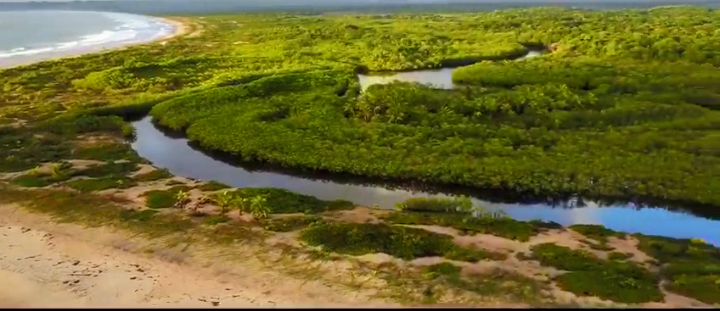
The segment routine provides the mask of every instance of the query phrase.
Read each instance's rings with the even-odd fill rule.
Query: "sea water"
[[[173,26],[158,19],[146,16],[118,13],[67,11],[15,11],[11,12],[0,12],[0,68],[13,66],[63,56],[75,55],[112,48],[134,43],[149,41],[170,35],[174,30]]]

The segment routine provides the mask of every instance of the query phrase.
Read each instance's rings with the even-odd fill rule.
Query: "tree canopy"
[[[550,196],[573,194],[610,197],[659,199],[697,204],[720,205],[720,71],[720,12],[691,6],[642,10],[598,11],[540,8],[465,14],[406,14],[301,16],[276,14],[204,17],[191,20],[202,33],[169,42],[4,70],[0,76],[0,114],[6,119],[42,119],[70,110],[110,107],[154,106],[151,114],[165,126],[186,131],[189,138],[208,148],[232,153],[243,158],[317,170],[533,193]],[[470,64],[453,72],[456,89],[440,90],[413,83],[376,84],[361,93],[356,72],[410,70]],[[552,52],[537,58],[510,62],[534,47],[548,47]]]

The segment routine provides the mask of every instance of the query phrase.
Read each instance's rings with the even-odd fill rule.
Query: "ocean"
[[[121,13],[67,11],[13,11],[11,12],[0,12],[0,68],[4,68],[64,56],[70,56],[137,43],[149,41],[167,36],[174,32],[174,26],[159,19],[146,16]]]

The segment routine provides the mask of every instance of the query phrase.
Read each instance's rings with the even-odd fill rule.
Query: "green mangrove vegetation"
[[[720,12],[691,6],[647,10],[593,11],[542,8],[467,14],[414,14],[302,16],[283,14],[212,16],[192,20],[203,28],[200,34],[167,42],[0,70],[0,203],[18,202],[65,220],[98,224],[123,222],[124,227],[162,234],[203,231],[208,240],[233,241],[283,232],[315,250],[353,256],[383,253],[406,261],[429,256],[444,262],[419,268],[428,280],[444,282],[474,293],[497,292],[502,285],[491,277],[521,284],[518,294],[538,296],[538,280],[499,270],[489,276],[468,274],[461,268],[481,261],[530,260],[561,272],[543,284],[553,284],[580,297],[591,296],[630,304],[664,300],[661,288],[708,303],[720,303],[720,249],[704,242],[620,233],[596,225],[576,225],[568,228],[586,237],[587,250],[530,241],[542,233],[565,231],[556,223],[514,220],[501,213],[475,207],[469,199],[417,198],[398,203],[395,211],[382,211],[355,222],[336,216],[356,207],[346,200],[329,201],[276,188],[233,188],[215,181],[189,186],[179,179],[168,181],[164,190],[141,191],[145,206],[135,211],[125,207],[122,198],[92,192],[109,189],[122,190],[172,178],[165,169],[134,175],[145,162],[127,144],[137,134],[125,120],[149,114],[162,126],[180,132],[204,148],[230,154],[239,159],[308,170],[553,197],[568,195],[662,201],[720,207]],[[445,90],[406,81],[361,88],[357,73],[427,69],[460,65],[453,73],[454,88]],[[528,253],[463,245],[457,241],[485,237],[530,248]],[[653,266],[612,247],[609,238],[638,241],[638,248],[656,261]],[[514,60],[537,47],[548,50],[542,57]],[[237,221],[229,212],[234,210],[254,216],[255,220]],[[428,226],[454,228],[462,237],[430,230]],[[217,207],[220,213],[207,213],[198,206]],[[76,165],[69,160],[91,160]]]
[[[190,139],[207,148],[231,153],[243,159],[272,162],[284,166],[385,178],[513,191],[548,196],[574,195],[632,199],[651,199],[706,205],[720,205],[718,148],[719,96],[718,11],[695,7],[673,7],[648,10],[594,11],[541,8],[467,14],[418,14],[302,16],[275,14],[207,17],[202,20],[203,34],[164,45],[155,45],[3,70],[0,114],[8,121],[46,119],[63,112],[89,109],[98,114],[138,115],[148,111],[164,126],[185,131]],[[410,83],[371,86],[361,95],[356,71],[409,70],[475,63],[455,70],[454,79],[460,86],[452,90],[438,90]],[[552,51],[544,56],[520,61],[508,61],[540,46]],[[132,136],[132,129],[122,129],[124,135]]]

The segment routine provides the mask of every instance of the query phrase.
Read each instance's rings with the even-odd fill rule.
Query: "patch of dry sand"
[[[165,256],[144,255],[143,240],[131,240],[127,234],[107,228],[86,228],[71,224],[55,224],[43,215],[30,214],[13,205],[0,206],[0,275],[0,307],[213,307],[327,307],[392,306],[379,301],[369,301],[360,295],[352,295],[320,282],[281,278],[275,272],[258,270],[251,260],[237,260],[244,265],[223,264],[223,259],[218,257],[195,261],[194,254],[168,250]],[[214,260],[222,269],[209,265]],[[202,267],[194,263],[205,262]]]

